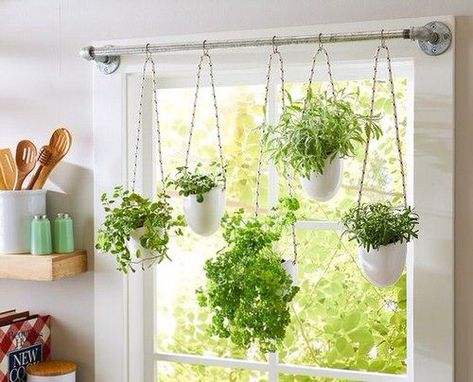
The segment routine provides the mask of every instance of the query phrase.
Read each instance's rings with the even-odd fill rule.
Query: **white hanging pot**
[[[196,195],[191,195],[184,197],[183,204],[184,213],[188,226],[196,233],[203,236],[209,236],[216,232],[220,226],[225,209],[225,197],[223,189],[219,187],[215,187],[203,195],[204,200],[198,203]]]
[[[343,160],[337,155],[333,160],[327,159],[322,175],[314,172],[311,174],[310,178],[300,177],[300,182],[302,187],[308,196],[319,201],[328,201],[337,193],[341,185],[343,169]]]
[[[393,285],[399,278],[403,272],[406,260],[407,248],[407,242],[402,243],[395,243],[368,251],[363,248],[358,248],[358,263],[362,271],[368,280],[374,285],[381,288]]]
[[[297,286],[298,282],[297,273],[297,264],[296,264],[291,260],[283,260],[281,264],[287,275],[291,278],[292,282],[292,286]]]
[[[127,247],[133,260],[134,261],[151,260],[158,256],[158,252],[143,247],[140,243],[140,238],[147,232],[147,228],[141,227],[136,229],[131,233],[130,238],[127,242]],[[142,255],[138,258],[136,255],[137,250],[140,250],[141,254]]]

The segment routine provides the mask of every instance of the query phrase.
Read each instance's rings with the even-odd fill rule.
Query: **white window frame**
[[[409,196],[421,217],[420,238],[412,244],[416,256],[408,255],[408,367],[406,376],[400,376],[290,365],[277,365],[277,356],[272,354],[268,364],[255,362],[183,355],[154,354],[154,331],[149,331],[154,325],[154,296],[149,285],[153,285],[153,272],[125,277],[116,272],[113,256],[95,256],[95,343],[96,381],[153,381],[155,360],[206,364],[216,366],[246,368],[269,371],[270,382],[281,372],[376,382],[405,381],[454,382],[453,333],[453,258],[453,223],[454,105],[453,101],[454,47],[444,54],[434,58],[426,55],[416,48],[414,43],[403,41],[390,41],[389,46],[394,57],[397,73],[403,68],[410,72],[414,103],[410,114],[414,116],[413,139],[408,143],[414,154],[413,168],[410,169],[408,183],[414,185]],[[129,128],[135,124],[136,97],[132,75],[141,72],[142,57],[123,56],[119,71],[109,77],[94,71],[94,81],[95,225],[97,229],[104,216],[99,201],[99,194],[127,181]],[[96,44],[111,43],[115,45],[134,43],[186,41],[278,35],[304,34],[317,32],[370,30],[402,28],[411,25],[423,25],[432,18],[417,18],[359,23],[211,34],[142,40],[102,42]],[[250,79],[263,75],[268,49],[248,49],[235,56],[235,50],[213,52],[217,80],[224,77],[225,71],[238,67]],[[371,64],[376,42],[333,44],[328,47],[335,61],[335,77],[339,69],[371,72]],[[157,55],[161,83],[165,83],[167,77],[174,79],[183,75],[193,76],[198,52]],[[309,68],[311,55],[299,47],[284,47],[283,53],[287,64],[286,71],[290,77],[291,68],[303,64]],[[302,222],[299,228],[334,229],[337,223]],[[142,192],[151,194],[153,179],[145,172]],[[152,160],[151,149],[143,152],[141,160],[146,163]],[[450,17],[435,17],[451,26],[454,31],[454,19]],[[152,113],[148,104],[144,113],[148,126]]]

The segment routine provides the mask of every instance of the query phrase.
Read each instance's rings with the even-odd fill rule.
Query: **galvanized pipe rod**
[[[382,37],[387,40],[396,39],[416,40],[424,51],[423,45],[430,48],[428,54],[437,55],[441,53],[439,48],[434,48],[441,43],[450,45],[451,35],[449,28],[445,24],[438,22],[432,22],[424,26],[412,27],[405,29],[369,31],[342,33],[326,33],[304,36],[278,36],[265,38],[221,40],[205,40],[205,48],[211,50],[215,49],[270,46],[274,44],[278,46],[315,43],[326,43],[380,40]],[[158,44],[149,44],[147,48],[145,44],[141,45],[88,47],[81,49],[80,54],[84,59],[91,60],[105,64],[109,63],[115,58],[122,55],[142,55],[146,53],[146,48],[151,53],[157,53],[199,50],[203,50],[203,41],[193,42]]]

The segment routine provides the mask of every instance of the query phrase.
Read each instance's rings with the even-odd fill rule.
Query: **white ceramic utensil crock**
[[[46,214],[46,190],[21,190],[17,191],[0,191],[0,253],[4,254],[19,253],[30,253],[31,221],[35,215],[42,215]]]
[[[368,252],[363,248],[358,248],[358,262],[362,271],[370,282],[374,285],[381,288],[393,285],[400,277],[404,269],[406,260],[407,248],[407,243],[396,243],[381,247],[377,250],[372,249]]]
[[[337,193],[341,185],[343,168],[343,160],[337,156],[331,161],[327,160],[324,169],[323,174],[316,174],[314,171],[311,175],[310,178],[300,177],[300,182],[302,187],[308,196],[319,201],[328,201]]]
[[[203,202],[198,202],[196,195],[191,195],[184,197],[183,204],[184,213],[188,226],[196,233],[203,236],[209,236],[216,232],[220,226],[225,209],[225,197],[223,189],[219,187],[217,187],[202,195],[204,198]]]

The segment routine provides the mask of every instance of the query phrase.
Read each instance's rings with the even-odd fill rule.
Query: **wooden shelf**
[[[87,252],[83,250],[79,250],[69,254],[36,255],[24,254],[0,254],[0,279],[34,280],[39,281],[53,281],[74,276],[87,271]]]

